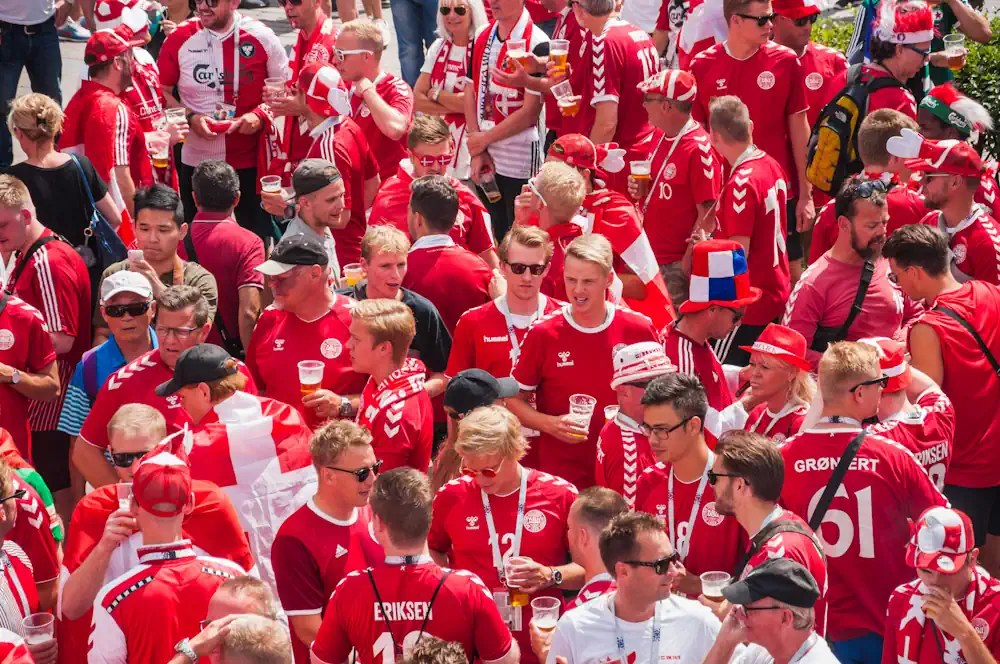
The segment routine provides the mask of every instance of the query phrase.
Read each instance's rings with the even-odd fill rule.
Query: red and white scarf
[[[490,61],[490,49],[496,48],[495,37],[499,39],[497,22],[494,20],[479,34],[474,43],[472,66],[473,84],[475,88],[478,117],[481,127],[484,121],[498,123],[522,107],[525,99],[525,90],[521,88],[512,88],[499,85],[493,81],[489,71]],[[498,67],[503,68],[506,58],[507,44],[510,39],[525,39],[526,49],[531,50],[533,23],[526,8],[506,40],[500,42],[500,49],[496,63]]]
[[[380,411],[396,402],[407,399],[422,392],[426,376],[426,367],[419,359],[407,357],[401,367],[393,372],[376,386],[373,380],[369,380],[362,393],[359,406],[358,423],[370,430]]]

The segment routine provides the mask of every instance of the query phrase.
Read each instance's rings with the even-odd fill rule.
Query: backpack
[[[835,197],[846,178],[864,170],[858,152],[858,129],[868,110],[869,97],[872,92],[891,87],[904,87],[903,83],[891,76],[883,77],[873,77],[862,73],[862,65],[854,65],[848,70],[847,85],[822,110],[812,130],[807,149],[807,178],[818,190]]]

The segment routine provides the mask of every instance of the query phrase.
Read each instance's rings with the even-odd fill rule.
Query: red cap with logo
[[[909,365],[906,359],[906,349],[905,345],[890,338],[880,337],[860,339],[859,342],[875,346],[879,353],[882,375],[889,378],[888,384],[882,392],[891,393],[903,390],[910,384],[912,376]]]
[[[820,3],[815,0],[772,0],[772,9],[774,13],[793,20],[821,13],[821,8]]]
[[[84,56],[84,62],[87,66],[91,66],[107,62],[128,51],[135,46],[140,46],[144,44],[144,40],[133,40],[134,32],[124,24],[113,29],[99,30],[93,33],[86,44]]]
[[[596,173],[618,173],[625,167],[625,150],[620,149],[616,143],[596,145],[588,138],[581,134],[566,134],[554,141],[547,155],[574,167],[588,169]]]
[[[329,65],[314,61],[303,67],[299,74],[298,85],[305,95],[307,104],[312,111],[325,117],[336,115],[350,115],[351,111],[350,98],[337,69]]]
[[[915,525],[915,531],[907,547],[906,554],[906,563],[915,569],[925,569],[945,574],[954,574],[965,565],[968,554],[975,548],[975,538],[974,531],[970,518],[961,511],[945,507],[933,507],[924,512]]]
[[[181,514],[191,499],[192,484],[191,473],[185,449],[185,439],[189,439],[191,435],[190,430],[186,429],[165,439],[142,458],[135,470],[133,478],[133,495],[136,502],[142,509],[157,517],[171,517]]]
[[[658,93],[669,99],[679,101],[693,101],[697,93],[696,81],[693,75],[686,71],[674,69],[665,69],[649,77],[637,85],[638,89],[645,93]]]
[[[785,326],[769,323],[752,346],[741,346],[740,349],[750,353],[763,353],[782,361],[787,362],[800,369],[807,371],[811,371],[811,364],[806,358],[806,351],[807,347],[805,339],[799,332]]]

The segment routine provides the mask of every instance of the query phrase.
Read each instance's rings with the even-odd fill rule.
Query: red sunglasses
[[[497,475],[499,470],[503,464],[502,460],[495,468],[486,468],[475,470],[469,468],[462,465],[461,472],[464,476],[475,477],[478,473],[489,479],[494,479]]]
[[[454,154],[445,154],[438,156],[422,156],[412,155],[412,158],[418,162],[422,167],[430,167],[436,164],[446,168],[450,164],[454,158]]]

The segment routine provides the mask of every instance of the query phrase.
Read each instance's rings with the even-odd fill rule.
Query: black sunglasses
[[[516,275],[522,275],[527,270],[529,270],[533,276],[541,276],[548,264],[536,264],[532,265],[520,263],[507,263],[511,270]]]
[[[457,16],[465,16],[467,12],[467,8],[464,6],[451,7],[443,6],[439,8],[439,10],[442,16],[448,16],[453,9]]]
[[[736,13],[735,15],[744,19],[755,22],[758,27],[763,27],[774,20],[775,14],[769,14],[760,16],[748,15],[749,14]]]
[[[815,24],[821,14],[816,13],[809,16],[793,19],[792,18],[792,22],[798,27],[803,27],[807,25]]]
[[[218,5],[220,0],[195,0],[195,7],[199,4],[204,4],[210,8],[215,9]]]
[[[849,390],[852,393],[864,386],[874,385],[879,384],[883,390],[887,387],[890,378],[886,375],[881,377],[867,380],[857,384]]]
[[[658,575],[665,575],[669,570],[671,564],[680,562],[680,556],[676,551],[669,556],[661,558],[651,562],[643,561],[622,561],[627,565],[653,568],[654,573]]]
[[[920,49],[916,47],[911,44],[903,44],[904,48],[913,52],[919,55],[924,59],[928,58],[931,53],[931,48],[925,49]]]
[[[688,417],[672,427],[652,426],[644,422],[640,426],[641,430],[648,438],[655,434],[657,438],[666,438],[669,434],[683,426],[692,419],[692,417]]]
[[[876,192],[884,194],[888,192],[888,185],[881,180],[866,180],[866,181],[859,183],[855,188],[856,195],[861,198],[870,198]]]
[[[146,313],[151,306],[151,302],[110,305],[105,305],[105,313],[107,317],[118,318],[122,317],[127,314],[133,317],[137,317]]]
[[[300,6],[303,0],[278,0],[279,7],[283,7],[287,4],[291,4],[293,6]]]
[[[777,610],[781,610],[786,607],[776,606],[754,607],[750,607],[742,606],[742,610],[746,612],[762,611]]]
[[[27,493],[26,489],[21,488],[17,490],[12,494],[8,496],[0,498],[0,503],[6,502],[10,500],[18,500],[22,499],[26,497]]]
[[[716,473],[710,469],[707,473],[707,481],[710,486],[715,486],[717,482],[720,477],[728,477],[733,478],[740,477],[739,475],[726,473]]]
[[[124,469],[131,468],[135,461],[145,456],[147,452],[141,451],[142,452],[120,453],[112,453],[111,456],[113,466]]]
[[[327,468],[351,474],[355,476],[359,482],[365,482],[370,474],[378,475],[383,462],[379,459],[373,466],[352,470],[344,469],[331,466],[325,466]]]

